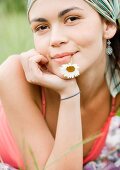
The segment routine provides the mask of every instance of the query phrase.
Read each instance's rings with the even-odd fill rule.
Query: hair
[[[117,29],[116,33],[112,39],[111,40],[111,45],[113,49],[113,52],[115,57],[113,57],[115,62],[116,65],[117,63],[116,67],[118,64],[119,70],[120,68],[120,28],[118,20],[117,21]]]
[[[112,53],[109,57],[112,63],[113,61],[114,64],[114,68],[112,72],[112,77],[110,78],[112,78],[114,74],[116,69],[118,70],[119,75],[120,77],[120,24],[118,20],[117,21],[117,29],[116,33],[112,39],[111,37],[111,46],[113,49],[113,55]],[[116,83],[116,87],[119,86],[120,86],[120,81],[117,85]]]

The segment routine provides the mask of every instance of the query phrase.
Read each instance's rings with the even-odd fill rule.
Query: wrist
[[[59,92],[60,97],[63,98],[74,95],[75,94],[79,92],[80,92],[79,86],[78,85],[75,79],[71,79],[73,80],[65,80],[67,81],[67,85],[65,86],[63,87],[65,88],[61,88],[61,90]]]
[[[78,87],[71,89],[68,88],[60,93],[60,98],[63,99],[77,94],[80,94],[80,91]]]
[[[61,97],[61,101],[70,99],[74,97],[77,97],[79,95],[80,97],[80,91],[72,95],[64,97]]]

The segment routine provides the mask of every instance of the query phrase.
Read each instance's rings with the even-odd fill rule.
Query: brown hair
[[[111,40],[111,45],[113,49],[113,51],[115,58],[114,56],[115,65],[116,63],[119,67],[120,63],[120,28],[118,20],[117,23],[117,31],[115,35]]]
[[[120,77],[120,25],[117,19],[117,30],[115,35],[111,40],[111,46],[113,49],[113,54],[111,54],[110,59],[114,64],[114,69],[112,75],[113,75],[116,69],[118,70],[119,74]],[[120,82],[116,85],[116,86],[120,85]]]

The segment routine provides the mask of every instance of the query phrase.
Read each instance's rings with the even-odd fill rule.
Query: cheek
[[[43,39],[38,36],[34,36],[34,43],[36,51],[43,55],[47,55],[48,43],[46,40],[47,39]]]
[[[73,40],[79,48],[80,50],[80,56],[74,61],[80,63],[81,70],[85,68],[86,68],[87,64],[90,65],[95,62],[98,58],[100,56],[101,56],[104,49],[103,46],[103,32],[102,28],[99,23],[98,27],[96,24],[95,27],[87,25],[89,26],[85,27],[87,26],[82,26],[77,29],[77,31],[75,31],[73,38],[72,36]]]
[[[103,52],[103,46],[102,31],[101,32],[100,28],[94,29],[95,28],[88,29],[88,28],[86,29],[82,29],[85,31],[81,31],[82,33],[82,35],[79,31],[79,33],[80,34],[74,33],[78,35],[75,35],[75,37],[80,37],[76,39],[77,45],[79,48],[82,56],[84,56],[84,60],[83,58],[81,59],[85,61],[86,64],[86,60],[90,62],[93,62],[91,61],[95,60],[96,57],[96,60],[99,55],[100,57]]]
[[[94,21],[89,22],[91,21],[88,21],[81,23],[77,28],[76,26],[76,31],[74,31],[74,36],[71,38],[81,47],[86,47],[86,48],[88,47],[96,44],[96,46],[99,42],[100,41],[102,40],[103,35],[103,31],[102,26],[100,21],[97,22],[93,20]],[[92,22],[93,24],[90,23]],[[87,25],[86,23],[87,22]]]
[[[83,33],[77,36],[76,34],[76,37],[80,36],[79,37],[77,40],[78,45],[82,46],[80,47],[85,47],[86,48],[92,46],[97,45],[102,38],[102,37],[99,32],[93,31],[89,30],[91,31],[87,30],[86,32],[81,32]]]

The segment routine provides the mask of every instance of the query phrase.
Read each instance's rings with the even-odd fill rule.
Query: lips
[[[75,51],[77,52],[67,52],[59,54],[57,54],[54,56],[50,58],[54,61],[52,62],[56,62],[56,63],[61,65],[62,64],[69,63],[71,61],[71,57],[79,51]]]
[[[68,56],[72,56],[76,53],[78,52],[64,52],[66,53],[57,54],[50,59],[58,59],[63,58]]]

